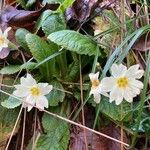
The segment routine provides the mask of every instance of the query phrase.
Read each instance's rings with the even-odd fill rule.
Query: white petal
[[[109,99],[110,102],[115,101],[116,103],[116,105],[118,105],[122,102],[123,98],[123,91],[116,87],[114,87],[110,93],[110,101]]]
[[[8,33],[11,29],[11,27],[8,27],[4,32],[4,34],[3,34],[5,37],[6,39],[8,37]]]
[[[21,97],[22,98],[27,96],[28,95],[28,91],[23,89],[18,89],[14,91],[13,94],[14,95],[18,97]]]
[[[100,93],[106,97],[109,97],[109,94],[106,92],[102,92]]]
[[[27,97],[25,101],[26,103],[27,101],[26,106],[28,107],[28,111],[30,111],[33,107],[34,105],[35,107],[36,99],[35,98],[30,95],[28,96]],[[31,105],[30,106],[30,104],[31,104]]]
[[[94,100],[96,103],[100,103],[101,95],[99,93],[95,93],[94,95],[93,93],[94,99]]]
[[[115,78],[113,77],[106,77],[102,79],[100,84],[101,86],[102,91],[108,92],[111,91],[115,84]]]
[[[140,94],[140,89],[136,87],[132,86],[130,87],[129,87],[132,93],[133,97],[134,97]]]
[[[3,47],[0,46],[0,53],[2,51]]]
[[[21,80],[21,85],[29,87],[30,86],[34,86],[36,84],[36,80],[29,74],[28,73],[26,79],[25,77],[21,77],[20,82]]]
[[[130,78],[134,78],[139,79],[143,76],[144,72],[144,70],[139,70],[139,64],[135,65],[134,65],[129,68],[126,73],[126,76]]]
[[[114,77],[117,77],[122,76],[126,73],[127,69],[127,67],[121,64],[120,65],[114,64],[113,64],[111,68],[111,72]]]
[[[90,73],[89,76],[90,80],[98,80],[99,74],[99,72],[95,73]]]
[[[127,88],[124,92],[123,96],[125,100],[131,103],[132,101],[133,103],[133,96],[134,96],[130,88]]]
[[[123,97],[120,96],[116,99],[115,103],[116,101],[116,105],[118,105],[123,101]]]
[[[53,86],[52,85],[48,85],[48,83],[38,83],[38,87],[39,87],[42,95],[46,95],[52,90]]]
[[[39,99],[36,100],[36,106],[42,110],[44,110],[44,107],[48,108],[48,101],[46,97],[45,96],[41,96],[37,98]]]
[[[132,86],[140,89],[143,89],[143,85],[144,86],[142,82],[138,80],[133,80],[135,79],[131,80],[130,81],[129,83],[131,88]]]

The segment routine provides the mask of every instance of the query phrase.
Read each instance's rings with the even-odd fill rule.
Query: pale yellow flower
[[[92,84],[91,89],[89,95],[92,95],[93,93],[94,99],[94,100],[96,103],[100,103],[101,95],[101,94],[107,96],[107,93],[104,91],[103,90],[100,82],[98,78],[99,76],[99,72],[95,73],[90,73],[89,76]]]
[[[53,87],[52,87],[52,85],[48,85],[48,83],[37,83],[36,80],[30,74],[27,74],[26,78],[23,77],[21,77],[20,81],[21,80],[21,84],[18,85],[15,85],[16,90],[13,92],[14,95],[23,99],[24,101],[27,102],[27,103],[23,103],[23,105],[24,107],[28,107],[28,111],[30,111],[32,109],[33,106],[36,106],[41,109],[40,110],[43,110],[44,109],[44,107],[48,108],[48,101],[47,98],[44,96],[47,95],[52,90]],[[29,103],[28,105],[27,103]],[[31,104],[30,106],[29,104]],[[32,107],[31,105],[33,105]]]
[[[8,33],[11,29],[11,27],[8,27],[4,32],[4,34],[0,28],[0,52],[1,52],[3,48],[7,48],[8,46],[9,40],[7,39],[8,37]]]
[[[110,92],[110,94],[109,98],[110,102],[115,101],[118,106],[123,100],[124,99],[129,102],[133,102],[133,98],[140,94],[140,91],[143,87],[143,83],[136,79],[140,79],[143,76],[144,72],[144,70],[140,70],[138,64],[136,65],[131,66],[128,70],[127,67],[121,64],[120,65],[114,64],[113,64],[111,68],[111,72],[112,76],[111,77],[107,77],[102,80],[101,84],[104,91],[109,92]]]

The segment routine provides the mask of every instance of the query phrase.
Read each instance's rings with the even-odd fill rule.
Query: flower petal
[[[110,99],[109,100],[110,102],[115,101],[116,103],[116,105],[118,105],[122,102],[123,98],[123,91],[116,87],[114,87],[110,93]]]
[[[41,96],[37,98],[39,99],[36,100],[36,106],[42,110],[44,110],[44,107],[48,108],[48,101],[46,97],[45,96]]]
[[[131,86],[141,89],[143,89],[143,85],[144,86],[142,82],[141,81],[132,79],[133,80],[130,80],[129,84],[130,82],[130,87],[133,87]]]
[[[46,95],[52,90],[53,86],[52,85],[48,85],[48,83],[38,83],[38,87],[39,87],[42,95]]]
[[[16,90],[13,92],[13,96],[14,95],[18,97],[22,97],[21,98],[25,97],[29,94],[27,90],[25,90],[22,88]]]
[[[35,98],[30,95],[26,97],[28,98],[24,99],[26,100],[24,101],[28,103],[25,103],[26,107],[28,107],[27,111],[30,111],[33,107],[34,105],[35,107],[36,99]],[[31,104],[31,105],[30,106],[30,104]]]
[[[36,84],[36,80],[29,74],[28,73],[25,79],[25,77],[21,77],[20,82],[21,80],[21,85],[29,87],[30,86],[34,86]]]
[[[144,70],[139,70],[139,64],[135,65],[134,65],[129,68],[126,73],[126,76],[130,78],[140,79],[143,75],[144,74]]]
[[[101,90],[107,92],[111,91],[115,84],[115,78],[113,77],[106,77],[102,79],[100,84],[101,86]]]
[[[99,74],[99,72],[95,73],[90,73],[89,76],[90,80],[98,80]]]
[[[100,103],[101,95],[99,93],[95,93],[94,95],[93,93],[94,99],[94,100],[96,103]]]
[[[113,64],[111,68],[112,77],[113,75],[115,77],[122,76],[126,73],[127,69],[127,67],[121,64],[120,65],[114,64]]]
[[[3,34],[2,30],[0,28],[0,36],[4,35]]]
[[[133,103],[133,96],[134,96],[130,88],[127,88],[124,92],[123,96],[125,100],[131,103],[132,101]]]

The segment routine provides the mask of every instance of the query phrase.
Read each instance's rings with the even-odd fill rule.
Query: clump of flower
[[[29,112],[32,108],[34,107],[32,106],[37,106],[40,110],[44,110],[44,107],[48,108],[48,101],[46,97],[44,96],[46,95],[51,91],[53,87],[51,86],[53,85],[48,85],[48,83],[37,83],[35,79],[29,74],[28,73],[26,77],[27,78],[23,77],[22,76],[20,80],[21,84],[15,85],[16,90],[12,93],[16,96],[23,99],[24,102],[27,102],[25,103],[23,103],[23,107],[27,107]]]
[[[0,52],[1,52],[3,48],[7,48],[8,46],[9,41],[8,38],[8,33],[11,29],[11,27],[8,27],[4,32],[4,34],[0,28]]]
[[[140,94],[141,89],[143,88],[143,84],[142,82],[137,79],[139,79],[143,76],[144,72],[144,70],[139,69],[139,65],[134,65],[128,68],[127,70],[127,67],[121,64],[120,65],[114,64],[113,64],[111,68],[111,72],[112,76],[110,77],[106,77],[102,79],[101,84],[101,90],[98,89],[98,87],[96,93],[100,93],[100,91],[106,92],[110,93],[109,94],[109,101],[111,102],[115,101],[117,106],[118,105],[123,101],[123,99],[130,103],[133,102],[133,98]]]
[[[101,98],[101,94],[107,96],[107,94],[104,90],[103,92],[102,86],[98,78],[99,76],[99,72],[95,73],[94,75],[94,73],[90,73],[89,76],[92,84],[90,94],[91,96],[93,93],[94,99],[94,101],[97,103],[99,103]]]

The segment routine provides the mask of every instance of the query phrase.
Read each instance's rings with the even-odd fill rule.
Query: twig
[[[13,135],[15,131],[17,125],[22,112],[23,107],[22,106],[20,110],[17,118],[13,129],[10,136],[9,140],[6,146],[5,150],[8,150],[9,145],[11,141]],[[0,91],[2,91],[1,89]],[[3,91],[3,93],[4,93],[4,92]],[[5,94],[6,94],[6,93],[5,92]]]

